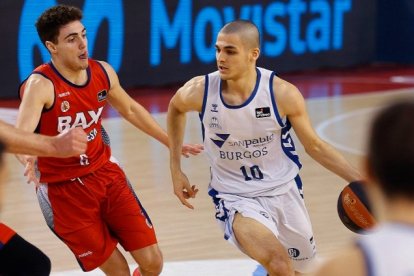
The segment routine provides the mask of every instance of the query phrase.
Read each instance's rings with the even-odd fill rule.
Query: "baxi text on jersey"
[[[259,158],[268,154],[267,148],[263,147],[262,149],[258,149],[253,151],[242,151],[244,152],[238,151],[224,151],[220,150],[219,153],[220,159],[229,160],[239,160],[248,159]]]
[[[246,150],[250,146],[256,147],[265,145],[273,141],[274,135],[275,134],[271,134],[264,137],[261,137],[253,139],[249,139],[238,141],[229,141],[228,144],[230,146],[242,146],[246,148]]]
[[[76,113],[75,117],[73,120],[72,116],[59,116],[58,119],[58,123],[57,130],[60,134],[63,131],[68,130],[75,127],[81,127],[85,129],[89,127],[93,124],[97,124],[99,120],[102,113],[103,107],[100,107],[96,112],[92,110],[90,110],[86,112],[80,112]]]

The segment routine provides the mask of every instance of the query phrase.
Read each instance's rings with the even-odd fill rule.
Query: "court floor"
[[[218,276],[237,275],[253,275],[257,268],[257,264],[249,259],[223,240],[222,236],[214,220],[214,208],[207,194],[208,168],[205,155],[183,160],[183,167],[191,182],[201,188],[198,197],[191,201],[196,209],[190,210],[182,206],[172,191],[167,149],[154,140],[145,135],[120,118],[110,107],[105,113],[104,125],[110,135],[113,154],[122,164],[140,199],[153,221],[166,264],[162,275],[170,276],[185,275],[214,275]],[[359,167],[364,154],[366,133],[372,117],[380,107],[397,98],[414,97],[414,67],[375,66],[366,68],[356,68],[349,70],[304,72],[281,76],[297,85],[307,99],[307,107],[313,124],[320,136],[341,151],[355,166]],[[81,273],[74,257],[58,238],[47,228],[38,206],[33,186],[27,184],[22,174],[23,170],[13,155],[8,155],[9,177],[2,187],[0,220],[15,229],[21,235],[44,251],[51,258],[53,275],[103,275],[99,272]],[[356,236],[342,225],[336,214],[336,201],[341,189],[346,183],[309,158],[296,139],[296,145],[303,164],[301,175],[304,185],[305,199],[312,221],[319,255],[323,258],[328,258],[349,242]],[[152,113],[157,120],[165,129],[166,107],[174,89],[164,89],[160,92],[153,89],[136,89],[129,92]],[[188,118],[185,142],[201,143],[200,125],[197,114],[191,114]],[[13,123],[17,112],[17,104],[15,100],[2,100],[0,104],[0,118]],[[132,259],[128,256],[128,260],[133,267]]]

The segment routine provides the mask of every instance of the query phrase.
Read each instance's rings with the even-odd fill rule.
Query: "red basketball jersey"
[[[43,110],[37,130],[38,133],[53,136],[75,127],[82,127],[88,135],[88,145],[86,153],[76,157],[62,158],[38,157],[38,168],[41,174],[39,180],[44,183],[56,182],[79,177],[94,171],[101,167],[109,160],[111,153],[106,133],[102,133],[101,118],[103,110],[106,104],[106,99],[110,86],[109,78],[105,70],[100,63],[89,58],[89,65],[87,69],[88,80],[84,85],[75,85],[64,78],[51,63],[41,65],[34,70],[31,74],[40,74],[51,81],[54,86],[54,103],[50,109]],[[24,91],[25,81],[20,87],[20,92],[21,98]]]

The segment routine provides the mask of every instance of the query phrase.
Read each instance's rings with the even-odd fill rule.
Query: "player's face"
[[[254,69],[255,64],[250,57],[250,51],[243,44],[239,35],[235,34],[229,34],[219,33],[216,43],[216,59],[217,65],[220,75],[223,80],[233,80],[243,76],[244,73],[252,69],[252,65]]]
[[[80,70],[88,68],[88,53],[87,44],[86,29],[80,21],[73,21],[64,26],[60,28],[57,44],[54,44],[55,48],[54,57],[58,58],[64,65],[73,70]]]

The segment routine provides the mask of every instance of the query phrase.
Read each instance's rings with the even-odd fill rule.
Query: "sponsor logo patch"
[[[61,110],[62,112],[66,112],[70,109],[70,105],[68,101],[63,101],[61,104]]]
[[[255,111],[256,118],[261,118],[270,117],[271,113],[270,111],[270,107],[262,107],[260,108],[256,108]]]
[[[97,97],[99,102],[100,102],[106,99],[107,97],[107,90],[103,90],[99,92],[98,91]]]

